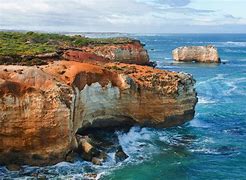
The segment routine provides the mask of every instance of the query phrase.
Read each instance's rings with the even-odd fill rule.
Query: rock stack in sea
[[[221,61],[218,52],[217,48],[211,45],[207,45],[209,46],[187,46],[181,47],[174,49],[172,53],[173,55],[173,59],[177,61],[189,62],[196,61],[194,62],[207,63],[220,63]]]

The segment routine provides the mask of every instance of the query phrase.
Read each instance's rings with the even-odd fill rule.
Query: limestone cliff
[[[172,53],[173,55],[173,59],[177,61],[192,62],[192,61],[206,63],[220,63],[220,60],[217,48],[214,47],[214,46],[208,45],[210,46],[187,46],[181,47],[174,49]]]
[[[65,159],[68,152],[78,145],[75,139],[75,135],[78,129],[95,128],[102,128],[112,126],[130,125],[137,124],[146,126],[163,127],[169,127],[182,124],[187,121],[193,119],[195,105],[197,101],[193,78],[187,74],[164,71],[142,66],[112,63],[107,63],[102,66],[95,65],[70,61],[56,61],[44,66],[34,66],[30,67],[24,66],[0,66],[0,164],[11,164],[9,163],[39,165],[52,164]]]
[[[101,62],[118,62],[131,64],[146,65],[150,65],[149,57],[147,51],[140,42],[136,40],[132,40],[131,42],[115,44],[97,45],[92,45],[84,46],[80,48],[72,49],[69,48],[63,52],[63,58],[67,59],[68,60],[76,60],[82,62],[91,62],[95,61],[100,63]]]

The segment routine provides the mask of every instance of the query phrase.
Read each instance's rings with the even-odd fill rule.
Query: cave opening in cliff
[[[76,132],[75,136],[77,143],[77,148],[74,152],[80,155],[84,160],[92,162],[94,164],[101,165],[107,161],[113,161],[108,157],[110,157],[109,153],[114,154],[113,162],[114,161],[117,163],[123,161],[129,157],[124,151],[119,141],[119,137],[118,137],[121,133],[125,133],[129,132],[131,128],[135,125],[133,119],[124,117],[124,121],[118,119],[117,121],[110,119],[102,119],[95,121],[91,124],[87,126],[79,128]]]
[[[128,131],[131,127],[135,125],[136,123],[133,119],[127,116],[123,116],[119,117],[115,117],[104,119],[98,119],[94,121],[90,124],[83,126],[76,131],[76,134],[81,135],[85,135],[99,132],[104,131],[110,133],[112,133],[116,131]]]

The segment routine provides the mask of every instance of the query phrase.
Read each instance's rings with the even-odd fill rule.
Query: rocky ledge
[[[190,74],[178,73],[155,69],[145,66],[133,65],[118,63],[106,63],[102,65],[98,65],[71,61],[62,61],[49,61],[47,65],[35,66],[0,65],[0,164],[21,164],[40,165],[53,164],[65,160],[70,152],[78,148],[81,141],[76,138],[78,131],[82,132],[89,128],[106,128],[120,126],[135,125],[159,127],[169,127],[183,124],[194,117],[194,109],[197,102],[197,98],[194,86],[195,82]]]
[[[196,61],[194,62],[209,63],[220,63],[221,61],[218,52],[217,48],[214,47],[214,46],[208,45],[210,46],[187,46],[181,47],[174,49],[172,53],[173,55],[173,59],[177,61],[189,62]]]

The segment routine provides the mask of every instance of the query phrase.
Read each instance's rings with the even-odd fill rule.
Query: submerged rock
[[[129,157],[123,150],[122,147],[119,147],[115,154],[115,157],[116,163],[123,161]]]
[[[168,127],[180,125],[193,118],[195,113],[194,109],[197,102],[196,93],[194,87],[195,82],[191,75],[180,73],[165,71],[142,66],[114,63],[106,64],[102,66],[70,61],[55,61],[54,63],[50,63],[46,66],[33,67],[11,65],[11,66],[0,65],[0,164],[21,164],[40,165],[53,164],[66,159],[66,155],[78,145],[75,135],[80,128],[84,129],[89,128],[103,128],[136,124],[144,126],[163,127]],[[93,157],[98,157],[96,152],[92,151],[93,147],[85,141],[81,143],[83,151],[87,153],[86,158],[91,161]],[[21,70],[22,73],[17,73]]]
[[[213,47],[215,46],[208,45],[210,46],[187,46],[181,47],[174,49],[172,53],[173,55],[173,59],[177,61],[192,62],[192,61],[206,63],[220,63],[221,61],[218,52],[217,48]]]
[[[85,180],[94,180],[98,179],[98,175],[94,173],[88,173],[84,174],[84,176]]]
[[[16,164],[8,164],[7,167],[8,170],[11,171],[19,171],[21,168],[21,166]]]

